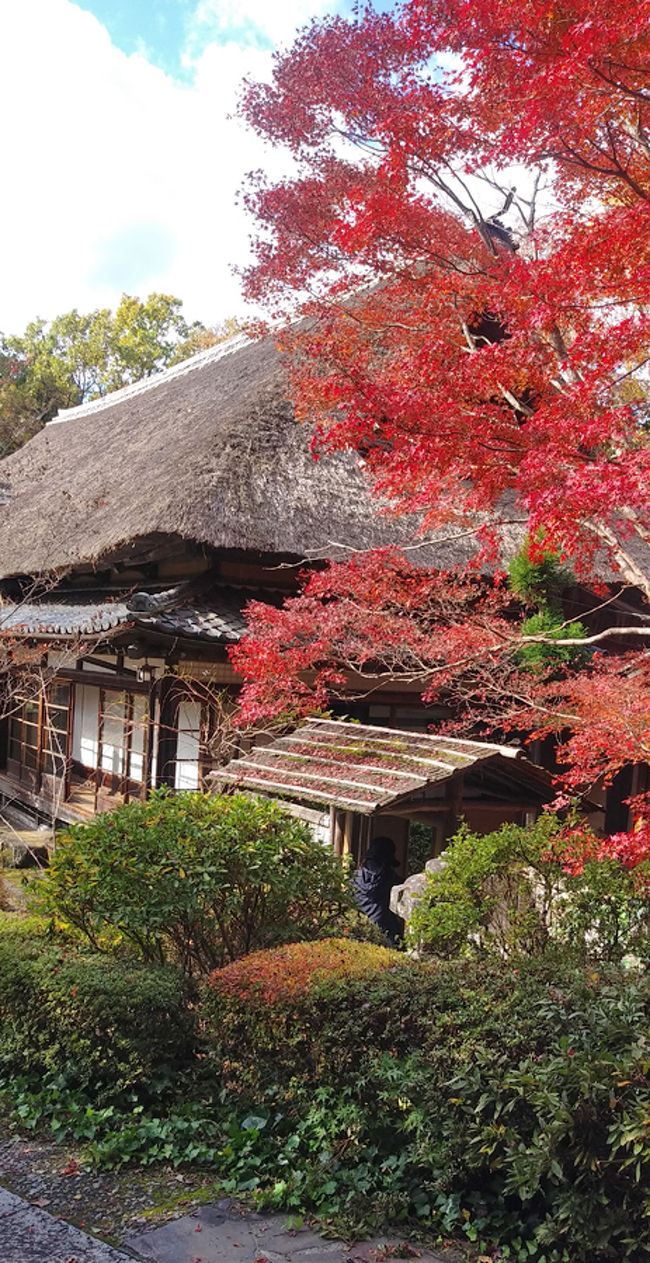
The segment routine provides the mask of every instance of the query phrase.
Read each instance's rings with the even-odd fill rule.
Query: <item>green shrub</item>
[[[647,1120],[650,1115],[650,994],[646,980],[608,966],[587,971],[554,954],[509,964],[497,960],[427,963],[389,954],[389,965],[374,957],[336,959],[316,944],[225,969],[213,978],[203,1002],[207,1044],[241,1098],[240,1115],[253,1130],[228,1150],[239,1180],[251,1181],[265,1205],[312,1210],[369,1227],[388,1217],[420,1216],[444,1234],[464,1235],[493,1257],[584,1263],[641,1258],[638,1242],[648,1240],[650,1139]]]
[[[126,942],[148,962],[173,960],[187,973],[207,972],[256,949],[284,942],[317,937],[352,905],[347,871],[330,851],[314,840],[308,829],[276,804],[243,796],[208,796],[198,793],[169,794],[159,790],[146,802],[134,802],[71,829],[60,838],[49,870],[40,887],[44,908],[81,932],[98,949]]]
[[[508,1257],[586,1263],[598,1260],[637,1260],[646,1256],[650,1225],[650,1200],[647,1192],[650,1169],[650,1042],[648,1035],[650,996],[647,980],[611,973],[586,975],[578,972],[548,985],[548,964],[540,977],[533,962],[523,992],[516,976],[506,969],[501,983],[516,993],[501,1043],[479,1039],[459,1048],[453,1065],[430,1055],[411,1064],[410,1098],[416,1102],[409,1119],[413,1162],[429,1171],[424,1185],[443,1229],[458,1230],[464,1217],[471,1240],[497,1240],[512,1251]],[[539,1031],[524,1051],[513,1026],[534,1016]]]
[[[564,826],[553,816],[545,813],[532,827],[507,824],[487,835],[474,835],[463,825],[444,852],[445,867],[427,875],[427,884],[408,925],[408,940],[422,952],[444,958],[495,954],[505,959],[522,953],[540,955],[553,945],[566,947],[575,958],[617,961],[631,954],[647,958],[650,946],[650,900],[647,884],[619,858],[580,859],[580,863],[567,865],[567,846],[561,835]]]
[[[650,886],[647,879],[649,866],[647,861],[635,868],[628,867],[616,856],[588,860],[575,872],[564,876],[566,894],[561,906],[561,914],[554,932],[555,939],[585,957],[619,961],[630,955],[647,961],[650,955]]]
[[[69,1087],[91,1087],[99,1100],[106,1093],[111,1097],[137,1086],[147,1092],[153,1081],[169,1080],[175,1073],[193,1063],[196,1048],[195,1017],[188,1004],[181,975],[171,967],[145,968],[136,961],[126,961],[56,945],[36,934],[30,938],[17,934],[0,936],[0,1066],[4,1075],[59,1076]]]
[[[408,939],[423,951],[445,958],[492,952],[507,956],[523,951],[538,953],[547,947],[552,921],[559,916],[566,882],[560,866],[548,852],[560,826],[554,817],[545,814],[529,829],[510,823],[487,835],[475,835],[463,824],[444,852],[445,867],[428,875],[426,887],[415,907],[408,929]]]

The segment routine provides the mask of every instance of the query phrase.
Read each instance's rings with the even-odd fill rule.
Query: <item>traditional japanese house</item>
[[[211,769],[231,758],[226,714],[239,685],[227,653],[244,629],[243,609],[251,598],[278,603],[294,591],[301,568],[371,547],[412,544],[418,523],[383,514],[353,453],[313,460],[308,426],[299,425],[287,400],[285,369],[272,340],[235,338],[159,375],[62,413],[28,444],[0,464],[0,651],[24,666],[11,676],[0,710],[0,797],[47,820],[73,821],[145,793],[150,787],[197,788]],[[367,724],[425,732],[445,711],[421,705],[417,683],[390,684],[344,709]],[[415,547],[421,563],[449,570],[467,562],[474,546],[468,532],[449,528]],[[515,522],[503,532],[504,554],[512,554],[521,544],[522,528]],[[614,803],[623,828],[620,793]]]
[[[151,785],[196,788],[209,768],[232,752],[220,746],[220,721],[237,684],[226,650],[243,631],[242,609],[252,597],[276,603],[294,590],[300,566],[372,546],[409,543],[414,524],[382,516],[353,455],[313,460],[307,428],[298,424],[287,401],[283,366],[271,340],[252,342],[240,337],[140,383],[60,414],[45,430],[0,465],[0,642],[26,661],[6,701],[0,733],[0,792],[5,800],[49,818],[71,821],[145,793]],[[386,691],[362,710],[362,718],[404,727],[426,727],[435,713],[421,708],[415,686]],[[443,543],[418,553],[425,561],[447,567],[466,559],[467,541],[445,529]]]

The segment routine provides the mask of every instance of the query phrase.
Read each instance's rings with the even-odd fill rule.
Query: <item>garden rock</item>
[[[428,873],[441,871],[444,867],[444,860],[441,856],[427,861],[424,872],[414,874],[407,878],[404,883],[394,886],[391,891],[390,906],[392,911],[404,920],[407,925],[412,915],[414,907],[421,897],[426,885]]]

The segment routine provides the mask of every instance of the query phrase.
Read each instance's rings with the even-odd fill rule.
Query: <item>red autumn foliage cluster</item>
[[[540,709],[545,699],[550,713],[536,725],[540,736],[555,731],[560,722],[566,731],[558,747],[558,756],[563,768],[563,779],[568,786],[579,789],[602,778],[607,782],[625,765],[650,760],[650,660],[646,653],[628,652],[619,656],[598,656],[588,669],[558,681],[542,684],[535,700]]]
[[[293,154],[298,174],[281,184],[251,187],[248,200],[259,222],[258,261],[248,275],[249,293],[284,311],[307,291],[311,322],[295,335],[295,392],[300,414],[319,418],[323,444],[363,449],[380,487],[436,523],[464,510],[492,509],[511,491],[529,518],[530,530],[588,567],[597,548],[608,544],[622,566],[634,564],[624,536],[647,532],[650,453],[638,440],[638,414],[616,387],[647,362],[650,211],[647,124],[650,54],[647,1],[611,4],[611,22],[591,0],[550,9],[535,0],[427,3],[412,0],[390,13],[314,23],[276,63],[274,82],[250,87],[243,109],[254,129]],[[530,167],[514,194],[508,190],[512,162]]]
[[[544,858],[558,863],[565,872],[573,877],[582,875],[588,862],[617,861],[623,869],[635,871],[639,892],[648,893],[650,889],[650,823],[643,819],[634,830],[612,834],[605,838],[599,838],[586,828],[580,826],[568,829],[559,835],[554,845]]]
[[[377,550],[346,563],[332,564],[324,571],[306,576],[303,593],[286,601],[282,610],[256,602],[248,606],[250,633],[230,654],[234,666],[247,680],[241,711],[248,723],[271,716],[296,717],[326,706],[334,691],[345,686],[348,672],[354,671],[371,684],[398,674],[402,680],[420,680],[429,692],[455,678],[461,670],[485,664],[491,650],[497,658],[506,644],[513,644],[516,636],[511,613],[518,603],[498,585],[490,588],[470,576],[464,579],[418,568],[394,550]]]
[[[337,938],[314,942],[290,944],[270,950],[254,952],[210,975],[209,986],[227,1000],[260,1002],[269,1006],[293,1002],[299,997],[308,995],[314,985],[341,978],[363,978],[389,968],[394,962],[394,955],[388,949],[372,944]]]
[[[650,0],[520,0],[407,0],[392,11],[315,21],[275,63],[273,82],[248,86],[243,113],[265,140],[289,150],[295,174],[277,184],[252,179],[247,198],[259,226],[256,261],[247,274],[248,293],[278,315],[309,317],[285,332],[297,412],[316,425],[319,451],[350,447],[360,455],[377,489],[430,527],[476,531],[478,565],[495,562],[503,522],[523,522],[535,549],[554,548],[588,582],[612,572],[650,599],[650,446],[647,439],[650,312]],[[647,611],[632,616],[628,655],[594,658],[579,670],[526,679],[518,669],[514,615],[499,587],[484,601],[470,579],[427,574],[390,553],[329,567],[280,612],[251,607],[249,635],[235,653],[236,666],[245,677],[244,705],[247,718],[297,714],[324,703],[351,669],[373,679],[419,679],[426,697],[445,687],[467,721],[497,716],[529,730],[562,732],[569,785],[583,785],[646,757],[650,736],[650,684],[642,644],[650,629]]]

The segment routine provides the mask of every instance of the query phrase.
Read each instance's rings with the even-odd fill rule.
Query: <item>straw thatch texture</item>
[[[342,546],[358,549],[406,541],[413,536],[413,523],[386,518],[370,498],[366,479],[353,456],[342,455],[314,461],[309,449],[309,433],[296,422],[287,398],[283,366],[271,339],[250,343],[238,337],[233,348],[216,348],[173,370],[64,415],[0,465],[0,576],[35,574],[97,564],[108,558],[138,553],[137,541],[172,536],[217,548],[233,548],[306,557],[343,555]],[[454,566],[473,552],[473,539],[465,537],[419,557],[430,564]]]

